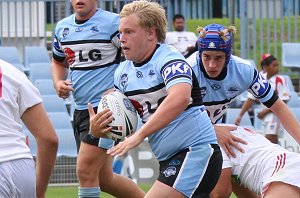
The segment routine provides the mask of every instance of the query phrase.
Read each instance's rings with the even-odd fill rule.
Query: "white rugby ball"
[[[126,136],[130,135],[135,132],[137,128],[138,120],[137,113],[134,107],[129,98],[122,93],[118,91],[114,91],[102,97],[98,106],[98,112],[100,112],[104,110],[105,109],[110,109],[111,112],[112,110],[113,121],[108,125],[113,128],[111,132],[106,133],[107,137],[117,142],[123,141],[124,140]]]

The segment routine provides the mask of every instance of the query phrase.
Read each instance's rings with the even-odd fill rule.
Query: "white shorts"
[[[35,167],[35,163],[33,159],[17,159],[19,160],[14,160],[0,163],[0,198],[36,198],[36,180]]]
[[[277,162],[273,161],[269,163],[268,162],[269,166],[266,166],[265,169],[263,179],[263,183],[262,190],[261,194],[263,198],[265,193],[272,182],[281,182],[295,186],[299,187],[300,189],[300,155],[297,153],[290,152],[286,152],[281,154],[277,156]]]
[[[268,113],[263,119],[264,136],[265,135],[278,135],[278,137],[283,137],[283,132],[284,130],[280,122],[276,116],[272,113]]]

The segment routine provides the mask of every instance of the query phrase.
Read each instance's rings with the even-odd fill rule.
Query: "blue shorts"
[[[172,157],[167,160],[159,162],[160,166],[160,171],[158,181],[170,186],[183,194],[187,197],[194,197],[209,198],[209,195],[215,186],[218,180],[221,173],[222,167],[222,155],[220,150],[219,145],[215,144],[202,145],[201,147],[194,147],[188,148],[178,153]]]

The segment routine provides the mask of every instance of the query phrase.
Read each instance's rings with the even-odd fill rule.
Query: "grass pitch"
[[[47,198],[77,198],[77,190],[78,186],[69,186],[59,187],[55,187],[49,186],[51,187],[48,187],[46,195]],[[139,186],[146,192],[150,189],[151,185],[148,185],[144,184]],[[109,195],[109,194],[101,192],[101,198],[114,198],[114,196]],[[233,195],[232,194],[230,198],[237,198]]]

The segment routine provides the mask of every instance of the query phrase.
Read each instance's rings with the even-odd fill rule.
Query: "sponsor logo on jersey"
[[[172,166],[168,167],[167,168],[163,173],[165,176],[165,177],[169,177],[176,174],[176,167]]]
[[[231,87],[227,90],[230,92],[235,92],[240,91],[235,87]]]
[[[63,33],[62,37],[63,36],[64,39],[69,33],[69,28],[64,28]]]
[[[148,75],[151,77],[152,77],[156,74],[155,73],[151,68]]]
[[[76,27],[75,32],[80,32],[84,29],[82,28],[77,28]]]
[[[123,101],[124,105],[126,108],[128,110],[134,113],[135,115],[135,110],[131,102],[128,98],[124,98]]]
[[[55,49],[60,50],[61,48],[60,44],[56,36],[55,36],[53,41],[53,45]]]
[[[187,77],[190,79],[192,79],[192,70],[190,66],[185,62],[181,61],[175,61],[177,62],[173,62],[167,65],[163,68],[162,75],[164,79],[164,80],[167,84],[170,80],[180,77]]]
[[[75,52],[70,48],[64,48],[64,52],[66,56],[68,64],[71,65],[75,62]]]
[[[142,78],[143,76],[142,72],[141,71],[137,71],[136,74],[137,78]]]
[[[121,75],[120,82],[121,86],[123,86],[123,88],[128,80],[128,74],[125,73]]]
[[[251,87],[250,88],[254,96],[258,97],[264,95],[265,93],[268,89],[270,84],[268,82],[260,73],[255,79]]]
[[[213,84],[211,87],[214,91],[218,90],[222,87],[218,84]]]
[[[98,26],[94,26],[90,29],[94,32],[99,32],[99,31],[97,27]]]
[[[170,161],[169,165],[172,166],[176,166],[180,164],[180,160],[173,160],[171,161]]]

